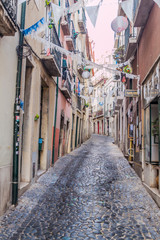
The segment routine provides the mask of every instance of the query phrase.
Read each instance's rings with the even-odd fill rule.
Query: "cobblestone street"
[[[136,239],[160,239],[160,212],[158,207],[146,191],[141,182],[116,145],[112,144],[112,139],[104,136],[93,135],[87,142],[67,156],[60,158],[56,163],[47,173],[40,177],[37,183],[33,184],[30,188],[19,200],[18,206],[14,209],[7,211],[6,215],[0,218],[1,222],[0,231],[0,239],[5,240],[12,239],[16,240],[21,239],[51,239],[78,240],[97,239],[101,240],[110,239],[120,240],[121,239],[129,240]]]

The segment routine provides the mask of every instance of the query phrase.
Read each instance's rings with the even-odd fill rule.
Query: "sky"
[[[86,12],[87,18],[87,26],[90,38],[91,39],[95,42],[95,56],[96,60],[98,59],[107,51],[111,52],[112,48],[113,50],[114,42],[114,33],[112,29],[111,28],[111,23],[113,20],[113,19],[117,17],[118,5],[118,0],[103,0],[102,4],[99,9],[97,20],[95,28],[93,26]],[[87,6],[93,6],[97,5],[100,1],[94,0],[89,0]]]

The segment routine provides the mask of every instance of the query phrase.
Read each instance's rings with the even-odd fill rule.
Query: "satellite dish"
[[[128,21],[127,18],[126,18],[122,16],[119,16],[117,17],[112,21],[111,26],[112,30],[117,33],[119,33],[127,29],[128,25]]]

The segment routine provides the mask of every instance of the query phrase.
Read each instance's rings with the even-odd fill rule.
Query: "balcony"
[[[147,21],[151,10],[154,4],[154,1],[152,0],[143,1],[145,0],[139,0],[139,3],[136,4],[137,10],[136,8],[134,22],[134,27],[144,27]]]
[[[86,30],[86,18],[84,9],[82,8],[80,11],[79,15],[78,24],[81,32],[85,32]]]
[[[109,110],[105,111],[105,117],[109,117],[109,111],[107,111]]]
[[[115,111],[119,111],[120,109],[120,105],[115,105]]]
[[[55,76],[60,77],[61,75],[61,53],[52,48],[48,49],[43,49],[41,55],[42,62],[43,64],[50,76]],[[53,24],[53,28],[50,31],[50,33],[48,37],[45,35],[44,36],[45,39],[48,40],[53,43],[59,46],[61,46],[57,33],[56,29]],[[47,51],[50,50],[50,51],[47,55]]]
[[[115,117],[117,115],[119,111],[115,110],[114,109],[112,117]]]
[[[70,21],[71,15],[69,14],[66,15],[68,16],[65,16],[63,20],[61,22],[61,26],[64,36],[69,36],[70,35],[70,31],[71,19]]]
[[[127,29],[125,31],[125,59],[128,60],[134,53],[136,49],[137,45],[137,28],[132,27],[129,22],[129,25]]]
[[[93,83],[95,85],[101,81],[103,80],[103,81],[108,79],[108,72],[105,70],[99,70],[96,74],[95,72],[95,77]]]
[[[89,109],[89,117],[92,117],[92,109]]]
[[[70,99],[71,97],[71,77],[69,71],[68,71],[67,75],[66,80],[64,79],[62,80],[62,84],[61,91],[65,97],[66,99]]]
[[[0,0],[0,37],[7,36],[14,36],[16,31],[16,26],[17,8],[17,1],[15,0]]]
[[[69,51],[73,51],[74,49],[74,45],[73,41],[72,36],[65,36],[65,40]]]
[[[73,21],[71,21],[70,24],[70,32],[69,30],[70,34],[66,36],[65,35],[65,40],[69,51],[73,51],[76,47],[76,39],[74,37],[75,30]]]
[[[102,109],[100,110],[99,110],[93,113],[95,114],[93,114],[94,118],[95,118],[103,116],[103,109]]]
[[[125,57],[127,61],[134,53],[136,49],[137,45],[137,38],[134,36],[130,35],[128,41],[128,45],[126,51],[126,56]]]
[[[77,96],[77,107],[80,112],[81,110],[81,97]]]
[[[122,89],[117,89],[117,93],[116,96],[117,94],[116,99],[116,105],[121,105],[123,101],[124,97],[124,93]],[[117,108],[117,110],[118,110],[118,109]]]
[[[124,99],[123,95],[119,95],[121,96],[117,96],[117,105],[121,105],[123,101],[123,97]]]
[[[109,112],[110,113],[110,117],[113,117],[114,111],[113,109],[110,109]]]
[[[137,28],[132,27],[129,22],[129,25],[125,32],[125,59],[128,60],[134,53],[136,49],[137,45]]]

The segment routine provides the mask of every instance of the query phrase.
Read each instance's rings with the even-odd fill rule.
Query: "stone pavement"
[[[113,239],[118,240],[123,239],[127,240],[138,239],[160,239],[160,212],[158,207],[146,191],[141,182],[116,145],[112,144],[111,138],[103,136],[93,135],[87,142],[67,156],[60,158],[56,163],[53,168],[50,168],[48,172],[39,178],[38,182],[32,185],[30,189],[19,199],[19,203],[15,210],[9,210],[4,216],[0,218],[0,239],[5,240],[32,239],[47,240],[52,239],[75,240],[100,239],[98,240]]]

